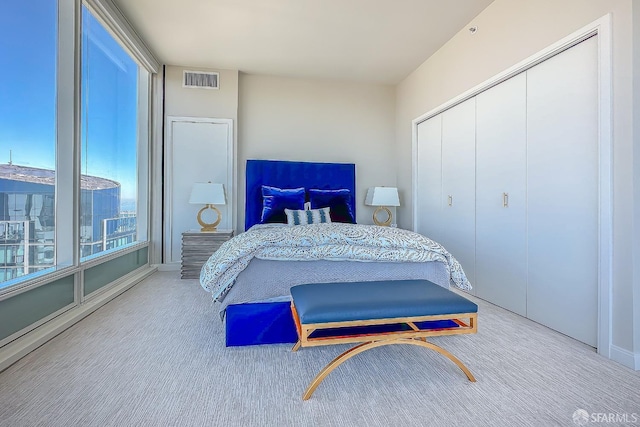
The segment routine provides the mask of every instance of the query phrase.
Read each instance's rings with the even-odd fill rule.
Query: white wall
[[[633,298],[634,314],[633,318],[634,332],[634,350],[636,361],[636,366],[640,366],[640,73],[636,72],[640,69],[640,5],[636,2],[633,6],[633,70],[637,71],[632,73],[633,77],[633,169],[634,172],[633,177],[634,188],[633,199],[634,203],[633,224],[633,232],[632,236],[634,244],[633,251],[633,263],[634,267],[633,276],[634,293]]]
[[[395,128],[395,88],[387,85],[253,75],[240,73],[239,87],[238,174],[239,179],[238,210],[238,228],[244,224],[244,210],[245,167],[247,159],[266,159],[327,162],[350,162],[356,164],[357,222],[371,224],[373,208],[364,205],[366,190],[369,186],[381,185],[392,186],[396,184],[396,169],[394,148]]]
[[[184,153],[180,146],[186,142],[178,139],[169,142],[171,132],[186,136],[186,122],[173,122],[167,117],[178,117],[220,119],[231,119],[233,123],[234,144],[237,144],[238,70],[211,70],[193,67],[165,66],[165,82],[164,117],[165,125],[171,126],[171,131],[165,130],[165,138],[164,179],[164,207],[172,206],[173,212],[168,211],[164,212],[163,264],[172,263],[175,269],[180,258],[180,236],[183,231],[201,229],[195,217],[201,206],[187,204],[188,194],[183,194],[185,188],[192,185],[184,181],[203,181],[210,180],[227,183],[226,189],[232,188],[234,179],[237,186],[237,175],[230,180],[226,178],[227,167],[222,170],[213,166],[214,160],[219,165],[227,165],[227,151],[220,148],[227,146],[228,127],[226,123],[215,124],[215,131],[212,124],[199,124],[208,128],[206,132],[198,134],[198,139],[212,138],[216,135],[223,139],[211,141],[218,146],[218,152],[224,154],[216,158],[207,158],[213,151],[200,150],[196,153]],[[219,89],[186,88],[182,86],[183,73],[184,69],[192,71],[215,71],[219,73]],[[227,217],[227,212],[234,212],[238,209],[233,204],[233,194],[227,194],[227,205],[219,207],[224,217],[219,229],[229,229],[234,222]],[[170,150],[184,155],[171,157]],[[171,185],[174,193],[169,199],[168,190]],[[210,221],[214,217],[208,212],[205,220]],[[174,204],[175,200],[184,200],[184,207],[179,203]],[[191,148],[203,142],[194,140]],[[170,178],[167,170],[169,165],[173,171]],[[204,128],[197,126],[189,132]],[[185,179],[179,180],[183,174]],[[183,192],[178,192],[181,187]]]
[[[180,116],[222,118],[230,118],[237,122],[238,98],[238,70],[216,70],[185,66],[166,66],[165,75],[165,114],[169,116]],[[182,83],[183,70],[198,71],[214,71],[219,73],[219,90],[183,88]]]
[[[633,183],[632,60],[632,0],[496,0],[438,51],[398,85],[396,117],[396,150],[398,154],[398,185],[409,195],[411,191],[411,120],[421,115],[479,84],[608,13],[612,14],[613,96],[613,183],[614,213],[613,308],[612,344],[632,354],[634,347],[633,259],[633,236],[632,231],[634,208]],[[410,227],[413,221],[411,204],[409,200],[399,211],[399,226]],[[473,35],[466,28],[475,24],[479,30]],[[636,302],[635,311],[640,310]]]
[[[381,185],[392,186],[396,184],[396,168],[394,148],[395,132],[395,87],[387,85],[242,74],[234,70],[208,70],[190,67],[166,66],[165,116],[228,118],[234,119],[235,128],[237,168],[236,175],[236,232],[243,231],[244,217],[245,166],[247,159],[264,159],[355,163],[357,180],[357,221],[364,223],[372,223],[373,208],[364,205],[366,190],[369,186]],[[220,90],[199,90],[182,88],[182,69],[220,72]]]

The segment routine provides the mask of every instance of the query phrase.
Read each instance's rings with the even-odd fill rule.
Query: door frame
[[[235,191],[236,183],[235,174],[236,168],[235,159],[234,128],[232,119],[199,117],[167,116],[165,128],[164,175],[163,228],[164,232],[163,241],[163,270],[180,269],[180,263],[176,262],[168,263],[169,256],[168,252],[173,244],[173,217],[174,207],[172,203],[173,197],[173,178],[175,173],[172,153],[174,148],[174,140],[173,132],[175,123],[197,123],[222,124],[227,126],[226,157],[227,170],[226,175],[225,191],[231,215],[231,229],[236,230],[236,217],[235,210],[236,200]]]
[[[443,104],[412,120],[412,179],[413,215],[412,224],[413,230],[417,229],[417,200],[419,196],[417,189],[417,133],[419,124],[468,99],[568,49],[593,36],[598,36],[598,116],[599,120],[598,133],[599,164],[598,177],[599,186],[598,225],[598,302],[597,325],[597,353],[611,359],[612,347],[612,314],[613,252],[612,248],[613,236],[612,149],[612,53],[611,14],[607,14],[546,48]]]

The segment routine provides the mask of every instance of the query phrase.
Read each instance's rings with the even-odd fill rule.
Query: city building
[[[5,281],[55,266],[55,170],[10,164],[0,164],[0,282]],[[135,241],[136,219],[135,212],[121,211],[121,187],[118,182],[100,177],[81,175],[80,214],[80,251],[83,258]]]

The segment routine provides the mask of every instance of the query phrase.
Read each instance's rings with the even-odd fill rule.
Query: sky
[[[57,0],[1,0],[0,5],[0,163],[9,163],[10,157],[14,164],[51,169],[55,169],[55,118],[57,42]],[[138,66],[93,16],[83,7],[82,68],[82,100],[81,153],[82,173],[111,179],[122,183],[122,199],[135,197],[136,189],[137,80]]]

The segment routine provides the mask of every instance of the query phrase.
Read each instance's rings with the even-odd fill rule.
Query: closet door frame
[[[171,270],[180,269],[180,234],[190,229],[196,229],[195,214],[201,206],[191,205],[186,202],[193,183],[211,181],[216,175],[220,177],[213,181],[223,183],[227,203],[219,207],[223,220],[220,228],[229,229],[236,229],[235,202],[236,172],[234,128],[232,119],[222,118],[167,116],[165,131],[166,144],[164,150],[164,230],[163,259],[164,269]],[[184,133],[185,127],[190,125],[209,125],[227,131],[224,139],[211,140],[197,139],[190,141],[179,140],[177,132],[180,127]],[[174,155],[179,152],[184,156],[181,160],[188,159],[189,165],[179,164]],[[189,178],[180,174],[179,167],[189,167]],[[175,198],[183,198],[183,203],[177,206]],[[213,165],[216,154],[218,169]],[[217,147],[212,144],[209,148],[206,143],[218,143]],[[219,149],[223,144],[225,149]]]
[[[423,221],[419,221],[418,216],[414,217],[414,230],[420,233],[424,233],[436,241],[440,241],[442,217],[442,123],[442,116],[435,116],[429,121],[424,121],[417,128],[417,143],[422,149],[416,152],[414,159],[416,165],[413,169],[415,173],[416,191],[420,183],[433,181],[435,184],[427,191],[420,191],[420,204],[415,206],[415,210],[420,213],[419,218]],[[416,204],[418,199],[414,199]],[[424,158],[420,157],[424,154]]]
[[[599,191],[598,224],[598,295],[597,352],[607,358],[611,358],[612,336],[611,328],[612,280],[612,238],[613,234],[612,195],[612,73],[611,32],[611,15],[607,14],[530,57],[432,110],[412,120],[412,170],[413,230],[417,228],[417,164],[417,128],[418,124],[433,117],[526,70],[568,49],[593,36],[598,36],[598,114],[599,118],[598,131],[599,168],[598,173]]]

